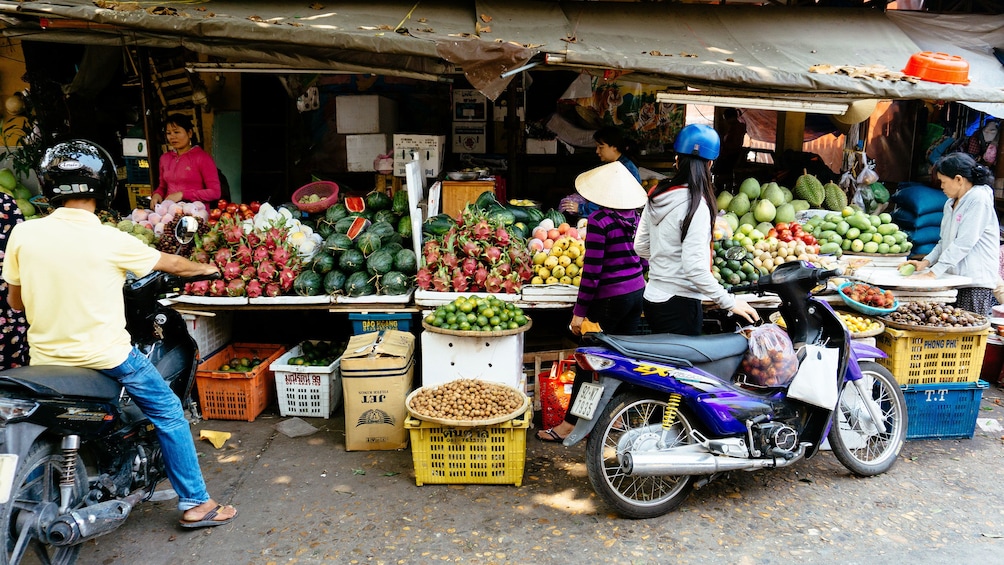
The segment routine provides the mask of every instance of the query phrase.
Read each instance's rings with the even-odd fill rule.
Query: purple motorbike
[[[740,366],[749,345],[743,333],[690,336],[670,335],[614,336],[601,333],[587,334],[587,343],[574,353],[580,371],[591,371],[593,381],[584,383],[569,411],[580,418],[564,445],[573,445],[587,437],[586,458],[589,481],[596,492],[621,515],[630,518],[652,518],[677,508],[694,489],[727,472],[780,468],[814,456],[826,439],[836,458],[853,473],[864,477],[883,473],[893,466],[906,438],[907,418],[904,396],[892,373],[872,360],[886,356],[881,350],[852,340],[844,324],[828,304],[812,296],[812,290],[840,271],[819,269],[806,262],[787,262],[754,283],[734,286],[732,292],[774,293],[782,300],[779,308],[798,359],[798,372],[787,386],[753,387],[740,382]]]

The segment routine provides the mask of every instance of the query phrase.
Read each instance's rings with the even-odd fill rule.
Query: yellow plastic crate
[[[528,410],[523,414],[510,421],[490,426],[466,427],[450,427],[409,417],[405,421],[404,427],[409,430],[416,477],[416,485],[431,484],[513,484],[518,487],[522,484],[526,454],[526,437],[533,411]]]
[[[900,385],[911,385],[977,382],[981,372],[989,330],[980,330],[973,332],[939,332],[904,330],[888,328],[876,337],[876,345],[889,356],[877,361],[892,372]]]

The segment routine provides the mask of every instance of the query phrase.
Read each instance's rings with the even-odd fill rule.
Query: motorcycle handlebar
[[[818,271],[815,273],[817,282],[824,282],[830,278],[835,277],[840,277],[843,273],[843,269],[838,267],[833,269],[827,270]]]
[[[742,284],[733,286],[729,289],[731,293],[735,294],[747,292],[754,292],[758,286],[757,283],[750,283],[746,284]]]

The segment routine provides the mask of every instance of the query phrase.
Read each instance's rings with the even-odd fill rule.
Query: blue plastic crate
[[[983,390],[990,386],[984,381],[965,383],[948,383],[924,385],[907,385],[902,387],[905,396],[908,419],[906,440],[973,438]]]
[[[124,157],[126,168],[126,182],[132,184],[151,185],[151,173],[149,160],[145,157]]]
[[[412,313],[350,313],[348,317],[353,325],[353,335],[374,332],[382,332],[389,329],[407,332],[411,331],[412,317]]]

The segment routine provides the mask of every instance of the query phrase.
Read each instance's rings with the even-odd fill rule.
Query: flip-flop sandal
[[[562,443],[565,439],[557,434],[552,428],[544,430],[540,430],[548,437],[542,437],[538,434],[536,434],[537,439],[543,442],[558,443]]]
[[[212,527],[224,525],[231,523],[237,516],[237,512],[231,517],[224,520],[214,520],[218,514],[224,507],[223,505],[218,505],[213,509],[206,513],[200,520],[192,521],[181,520],[179,523],[181,527],[190,529]]]

